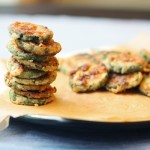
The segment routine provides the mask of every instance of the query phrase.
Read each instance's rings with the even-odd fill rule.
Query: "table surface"
[[[34,149],[39,150],[66,150],[77,149],[81,150],[85,149],[92,150],[98,149],[96,150],[149,150],[150,148],[150,129],[129,131],[107,132],[96,132],[82,131],[84,132],[73,130],[65,130],[62,128],[54,128],[46,126],[31,124],[30,123],[17,121],[13,119],[12,121],[11,119],[10,126],[5,130],[0,132],[0,149],[3,150],[7,149],[16,150],[30,150]]]
[[[0,15],[1,24],[0,25],[1,44],[0,45],[0,58],[8,58],[10,55],[6,49],[6,44],[9,40],[9,36],[7,28],[9,24],[16,20],[23,21],[27,21],[45,25],[49,27],[53,30],[55,34],[54,39],[62,44],[63,49],[60,55],[65,54],[69,54],[73,52],[78,52],[82,49],[91,48],[102,46],[110,46],[128,42],[131,39],[140,33],[143,32],[150,34],[150,21],[146,20],[120,20],[101,18],[89,18],[79,17],[57,16],[46,16],[36,15],[32,16],[22,15]],[[104,133],[101,132],[97,133],[92,133],[88,131],[84,132],[64,130],[58,129],[60,128],[55,129],[39,125],[31,124],[26,122],[22,122],[12,119],[8,128],[0,132],[0,150],[10,149],[13,150],[23,149],[24,150],[30,150],[34,149],[38,150],[45,149],[53,149],[57,150],[62,149],[84,149],[121,150],[119,149],[126,150],[150,150],[150,129],[131,131],[110,132]]]

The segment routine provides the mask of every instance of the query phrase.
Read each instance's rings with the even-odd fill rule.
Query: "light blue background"
[[[112,46],[117,45],[122,43],[126,43],[136,36],[142,32],[147,32],[150,36],[150,21],[142,20],[126,20],[116,19],[96,18],[80,17],[58,16],[47,16],[35,15],[31,16],[25,15],[0,15],[0,50],[0,57],[5,57],[6,59],[10,55],[6,48],[7,43],[10,39],[8,31],[8,27],[12,22],[17,21],[26,21],[44,25],[49,27],[49,28],[53,30],[54,34],[54,39],[59,42],[61,43],[63,49],[59,55],[64,55],[68,54],[68,55],[76,51],[78,52],[83,49],[107,46]]]

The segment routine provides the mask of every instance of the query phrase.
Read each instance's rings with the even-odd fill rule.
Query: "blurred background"
[[[8,31],[8,26],[15,21],[25,21],[34,23],[44,25],[48,27],[53,30],[54,34],[54,40],[55,40],[61,43],[63,50],[57,55],[69,55],[73,53],[77,53],[90,48],[94,48],[101,47],[103,50],[107,47],[111,47],[120,44],[128,42],[138,35],[144,32],[149,36],[150,34],[150,0],[0,0],[0,17],[1,23],[0,34],[1,38],[0,51],[1,54],[0,57],[6,57],[11,56],[6,47],[6,45],[10,38]]]
[[[49,14],[65,15],[86,16],[106,17],[125,18],[150,18],[150,0],[0,0],[0,13],[20,13],[35,14],[39,13],[40,14]]]

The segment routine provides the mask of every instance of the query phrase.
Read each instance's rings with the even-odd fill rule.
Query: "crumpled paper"
[[[0,131],[3,130],[9,126],[9,122],[10,116],[8,116],[4,115],[4,117],[1,113],[0,115]]]

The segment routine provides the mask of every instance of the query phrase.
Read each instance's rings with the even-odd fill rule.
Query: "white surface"
[[[6,44],[10,39],[9,34],[7,29],[9,25],[10,24],[15,21],[26,21],[44,25],[49,27],[50,28],[54,31],[54,39],[62,44],[63,49],[61,53],[59,54],[60,56],[63,52],[65,54],[69,54],[75,51],[79,52],[81,48],[82,49],[91,48],[107,45],[116,45],[121,43],[125,43],[129,41],[138,34],[142,32],[146,32],[150,35],[150,21],[138,20],[123,20],[115,19],[95,18],[79,17],[57,16],[47,16],[35,15],[31,16],[25,15],[0,15],[0,21],[1,19],[0,28],[0,58],[5,57],[5,58],[9,56],[10,55],[6,48]]]

